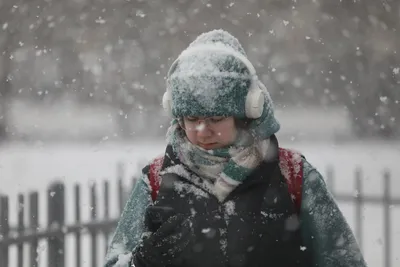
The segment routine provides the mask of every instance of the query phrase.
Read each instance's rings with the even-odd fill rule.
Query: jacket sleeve
[[[144,232],[144,216],[147,206],[152,203],[149,184],[148,183],[148,174],[142,173],[141,177],[136,184],[125,206],[119,221],[107,253],[104,267],[129,267],[132,255],[131,253],[141,239]]]
[[[313,254],[314,266],[323,267],[365,267],[367,266],[362,254],[351,229],[330,192],[329,192],[322,176],[310,163],[303,159],[303,182],[301,212],[302,232],[306,247],[310,248]]]

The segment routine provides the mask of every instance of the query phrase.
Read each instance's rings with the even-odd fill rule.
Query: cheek
[[[190,142],[196,144],[197,142],[196,131],[185,131],[186,135]]]
[[[220,142],[228,144],[228,143],[232,143],[235,141],[236,137],[236,129],[223,129],[216,133],[217,137],[218,138]]]

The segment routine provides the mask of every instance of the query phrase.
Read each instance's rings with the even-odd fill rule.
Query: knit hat
[[[256,76],[254,68],[248,60],[244,49],[236,38],[224,30],[214,30],[200,35],[182,52],[169,71],[167,79],[167,88],[170,92],[172,97],[171,106],[172,115],[176,118],[187,116],[199,116],[203,117],[220,116],[232,116],[241,119],[248,118],[246,111],[246,97],[252,84],[256,83],[263,92],[264,102],[261,116],[251,122],[251,127],[257,135],[263,138],[267,138],[278,131],[280,127],[274,116],[272,101],[266,88]]]

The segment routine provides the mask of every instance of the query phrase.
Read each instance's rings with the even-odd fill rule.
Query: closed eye
[[[211,122],[215,123],[223,121],[225,118],[226,117],[213,117],[209,120],[211,120]]]
[[[187,117],[185,118],[187,121],[194,122],[198,120],[198,118],[196,117]]]

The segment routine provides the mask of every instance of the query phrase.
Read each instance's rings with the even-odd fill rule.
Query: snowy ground
[[[11,207],[16,207],[16,194],[20,192],[25,193],[35,189],[45,193],[47,185],[55,179],[63,181],[67,186],[67,200],[72,201],[72,186],[76,183],[80,183],[86,188],[82,193],[82,220],[88,220],[90,212],[88,185],[95,181],[100,182],[106,179],[113,181],[116,176],[116,164],[121,161],[126,167],[126,184],[146,161],[163,152],[164,143],[160,141],[134,144],[104,144],[93,146],[76,144],[28,146],[20,144],[10,144],[0,148],[0,192],[11,196]],[[379,195],[383,192],[382,171],[386,168],[390,169],[392,176],[392,194],[400,198],[400,143],[352,143],[337,145],[331,145],[324,143],[303,143],[285,142],[282,146],[294,148],[303,152],[309,161],[324,174],[328,165],[333,165],[336,175],[336,188],[338,192],[354,193],[353,170],[358,166],[362,167],[364,174],[364,193]],[[363,245],[366,258],[370,266],[383,266],[383,224],[382,217],[383,211],[381,207],[369,205],[364,208],[364,241]],[[400,266],[400,207],[393,207],[392,236],[393,247],[392,256],[392,266]],[[352,228],[354,223],[353,208],[351,204],[339,203]],[[111,217],[118,215],[117,202],[115,196],[116,189],[115,184],[111,183]],[[41,194],[40,221],[41,225],[47,225],[45,195]],[[89,249],[89,240],[85,238],[83,246],[86,251],[82,260],[83,266],[90,266]],[[46,243],[42,243],[39,260],[43,265],[46,261]],[[67,223],[73,223],[73,214],[72,205],[68,205],[66,219]],[[74,259],[72,251],[67,250],[67,267],[73,267]],[[11,224],[16,223],[16,208],[11,211]],[[73,248],[73,237],[67,239],[67,249]],[[101,249],[105,247],[104,240],[100,237],[99,245]],[[11,262],[11,267],[17,266],[14,258]],[[99,209],[99,218],[103,217],[103,211]],[[101,192],[99,191],[100,204],[102,203]],[[99,255],[99,264],[104,260]]]

